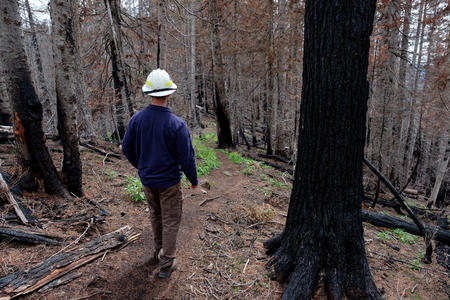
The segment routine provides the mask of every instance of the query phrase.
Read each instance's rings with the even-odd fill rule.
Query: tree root
[[[263,243],[264,247],[266,250],[266,255],[270,256],[277,252],[281,245],[282,237],[283,237],[283,233],[281,233],[267,240]]]
[[[319,246],[319,243],[306,242],[305,240],[295,247],[290,243],[282,239],[283,234],[279,234],[268,240],[264,243],[267,253],[272,253],[272,257],[266,265],[266,267],[274,272],[272,278],[282,283],[289,282],[283,294],[282,299],[311,299],[315,294],[319,285],[321,278],[323,278],[325,291],[328,299],[342,299],[345,297],[352,300],[368,299],[369,300],[378,300],[382,298],[373,281],[366,260],[363,266],[347,265],[347,263],[330,266],[330,262],[327,263],[321,250],[325,246]],[[335,257],[338,253],[332,255],[334,261]],[[348,258],[343,260],[348,262]]]

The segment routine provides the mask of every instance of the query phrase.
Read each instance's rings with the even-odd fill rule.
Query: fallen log
[[[424,260],[425,263],[431,263],[431,258],[433,250],[430,238],[430,234],[419,219],[417,217],[406,202],[402,195],[397,190],[389,180],[374,166],[364,157],[363,161],[366,165],[386,186],[396,198],[401,206],[407,213],[409,217],[413,220],[421,234],[420,235],[424,237],[426,248]]]
[[[382,198],[378,198],[376,202],[384,207],[386,207],[393,208],[398,214],[403,215],[405,214],[401,211],[401,205],[397,202],[389,200],[384,199]],[[370,202],[372,203],[374,202],[374,198],[370,197],[371,196],[364,195],[364,201]]]
[[[270,159],[276,160],[284,163],[289,164],[291,163],[288,159],[278,155],[272,155],[259,153],[258,156],[258,157]]]
[[[94,146],[88,143],[80,142],[80,145],[89,149],[95,152],[99,153],[108,157],[114,157],[112,158],[122,159],[122,155],[117,153],[111,152],[107,152],[104,150],[100,148]]]
[[[362,220],[376,226],[382,227],[386,227],[394,229],[397,228],[402,229],[409,233],[420,236],[423,236],[423,232],[419,231],[417,227],[414,223],[403,220],[402,219],[386,215],[372,212],[364,210],[362,210]],[[426,226],[426,230],[431,233],[431,239],[450,245],[450,231],[441,228],[437,226]]]
[[[0,240],[3,239],[8,238],[16,241],[35,244],[41,243],[49,245],[58,245],[62,243],[63,238],[36,231],[27,230],[19,229],[11,227],[5,227],[1,226],[0,229]]]
[[[428,209],[415,206],[410,206],[411,210],[417,215],[419,215],[430,220],[437,220],[438,217],[439,216]],[[389,207],[394,209],[398,214],[403,215],[404,215],[404,213],[401,209],[401,205],[397,202],[393,200],[383,199],[384,198],[379,198],[377,202],[377,203],[382,205],[384,207]],[[364,201],[374,201],[372,200],[374,199],[369,196],[365,195],[364,197]]]
[[[242,153],[242,155],[256,161],[262,162],[267,165],[272,167],[280,171],[290,173],[288,174],[292,175],[294,174],[294,170],[291,168],[290,168],[275,164],[264,159],[259,158],[251,155],[252,154],[246,153]]]
[[[82,273],[78,272],[73,272],[75,273],[69,273],[57,279],[52,281],[43,287],[39,289],[39,292],[43,292],[51,288],[69,283],[69,282],[82,276]]]
[[[60,219],[54,219],[50,221],[55,222],[64,222],[68,223],[81,222],[88,221],[92,219],[95,223],[99,222],[100,223],[105,221],[105,219],[103,217],[94,215],[89,215],[91,216],[85,216],[78,218]]]
[[[134,233],[130,226],[125,226],[115,231],[97,238],[89,242],[83,244],[74,249],[59,253],[38,264],[26,270],[20,270],[0,278],[0,292],[5,297],[14,298],[34,291],[43,287],[49,283],[90,262],[104,255],[105,251],[112,249],[121,249],[130,243],[138,239],[141,233]]]

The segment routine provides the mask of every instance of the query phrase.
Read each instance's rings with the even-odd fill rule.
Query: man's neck
[[[167,107],[167,103],[168,97],[160,98],[152,97],[152,103],[150,104],[157,106]]]

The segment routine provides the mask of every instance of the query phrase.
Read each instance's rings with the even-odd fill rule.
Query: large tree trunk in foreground
[[[368,63],[369,40],[375,8],[375,0],[367,1],[360,0],[344,1],[306,0],[303,86],[300,119],[299,151],[293,189],[285,228],[282,233],[266,242],[267,253],[273,255],[268,265],[273,267],[279,281],[290,281],[281,299],[311,299],[315,294],[320,278],[324,278],[324,286],[329,299],[341,299],[345,296],[349,299],[381,299],[380,295],[371,277],[365,252],[361,214],[362,184],[362,166],[365,135],[365,125],[369,87],[366,78]]]
[[[227,148],[234,147],[230,123],[229,112],[227,106],[225,86],[224,78],[225,72],[222,57],[222,53],[219,32],[219,20],[217,4],[217,0],[211,0],[209,3],[209,10],[211,26],[212,49],[212,57],[214,70],[215,72],[214,77],[215,99],[215,110],[217,122],[218,142],[218,148]]]
[[[62,172],[69,191],[79,196],[83,196],[82,183],[82,167],[79,150],[78,149],[79,141],[77,113],[81,108],[76,99],[84,94],[84,86],[78,75],[81,71],[79,48],[78,2],[74,0],[52,0],[50,3],[50,10],[52,25],[53,54],[56,67],[56,87],[57,101],[58,123],[58,131],[62,142],[64,153]]]
[[[17,159],[24,173],[23,179],[32,179],[27,182],[21,181],[30,188],[36,188],[32,182],[38,182],[43,180],[45,189],[48,193],[57,194],[64,197],[70,197],[67,191],[62,184],[45,143],[45,137],[42,128],[42,106],[36,94],[31,78],[25,55],[20,26],[20,19],[17,2],[13,1],[0,1],[0,56],[2,68],[2,76],[8,80],[8,91],[12,102],[14,121],[14,131],[16,138]]]

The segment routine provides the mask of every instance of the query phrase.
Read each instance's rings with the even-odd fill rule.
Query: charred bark
[[[17,153],[18,161],[23,171],[29,175],[25,174],[24,179],[32,179],[26,182],[22,181],[29,188],[36,188],[36,183],[44,181],[45,190],[49,193],[56,194],[64,197],[71,198],[69,194],[62,184],[45,143],[45,137],[42,128],[42,106],[38,98],[31,80],[29,68],[27,64],[24,49],[23,42],[21,38],[20,19],[17,2],[11,1],[0,1],[0,56],[2,59],[2,73],[8,81],[8,92],[13,102],[14,132],[18,149]]]
[[[224,76],[225,72],[222,59],[222,55],[221,44],[219,34],[219,20],[217,8],[217,0],[209,1],[209,12],[211,20],[211,35],[212,39],[211,42],[214,73],[214,85],[215,99],[214,106],[216,114],[218,139],[218,148],[234,148],[235,146],[233,142],[229,116],[229,112],[227,106]]]
[[[110,23],[110,50],[113,82],[116,98],[116,104],[115,104],[117,119],[118,135],[118,139],[121,140],[126,130],[125,124],[127,123],[127,116],[130,117],[134,114],[134,110],[133,103],[125,71],[124,57],[122,51],[121,25],[120,12],[120,1],[114,0],[104,0],[106,6]],[[126,110],[125,112],[124,105],[126,105]]]
[[[394,217],[386,215],[362,210],[362,217],[363,221],[368,222],[376,226],[383,227],[393,228],[393,229],[397,228],[402,229],[407,232],[416,235],[420,236],[424,236],[423,232],[418,229],[415,223],[406,221],[399,218]],[[431,232],[431,238],[447,245],[450,245],[450,232],[438,226],[426,226],[428,232]]]
[[[78,22],[78,2],[73,0],[69,1],[53,0],[50,3],[50,11],[53,31],[52,29],[53,52],[56,69],[56,83],[58,126],[58,130],[63,146],[63,164],[62,171],[63,179],[67,185],[68,190],[78,196],[83,196],[82,183],[82,165],[78,146],[79,142],[77,111],[82,108],[78,104],[78,97],[82,97],[79,92],[83,93],[82,88],[76,85],[82,84],[75,77],[81,70],[79,69],[80,63],[78,52],[79,27]]]
[[[319,280],[323,278],[328,299],[381,299],[380,295],[372,279],[366,258],[360,205],[363,194],[362,183],[362,166],[365,136],[365,127],[369,87],[366,77],[368,62],[369,41],[375,8],[375,1],[340,1],[306,0],[303,86],[300,119],[299,149],[292,193],[285,227],[281,235],[266,242],[265,246],[273,256],[267,266],[273,267],[277,280],[289,283],[281,299],[311,299],[317,289]]]

